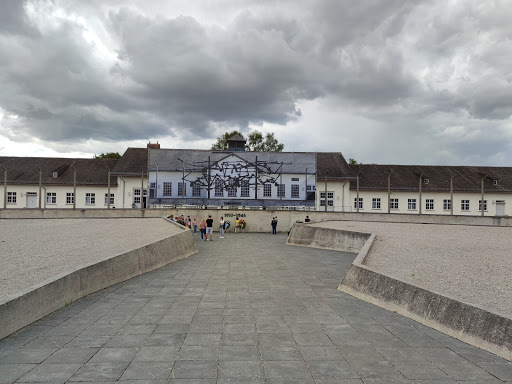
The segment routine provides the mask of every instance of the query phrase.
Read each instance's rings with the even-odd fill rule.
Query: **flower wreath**
[[[241,221],[240,219],[240,225],[241,229],[245,229],[246,225],[246,222],[243,218]]]

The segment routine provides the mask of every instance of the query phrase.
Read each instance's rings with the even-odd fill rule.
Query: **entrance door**
[[[496,215],[499,216],[504,216],[505,214],[505,202],[501,201],[497,201],[496,204]]]
[[[37,208],[37,195],[31,195],[27,194],[26,197],[26,207],[29,208]]]

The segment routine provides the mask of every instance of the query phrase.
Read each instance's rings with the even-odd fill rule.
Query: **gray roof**
[[[235,152],[204,150],[178,149],[148,149],[149,153],[148,158],[148,171],[156,171],[157,167],[159,171],[181,171],[185,162],[185,169],[199,168],[208,166],[208,156],[212,164],[219,162],[228,157],[235,156],[254,164],[257,156],[259,162],[265,162],[271,166],[272,171],[277,173],[278,168],[282,165],[282,173],[291,174],[304,174],[307,170],[308,174],[316,173],[316,153],[308,152]]]

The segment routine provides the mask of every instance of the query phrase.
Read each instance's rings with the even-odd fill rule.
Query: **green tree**
[[[211,149],[214,150],[223,151],[227,151],[228,149],[228,139],[232,137],[233,135],[237,134],[241,136],[242,137],[244,137],[239,131],[235,130],[234,131],[225,133],[221,136],[218,137],[216,142],[212,145]]]
[[[109,152],[107,153],[102,153],[99,155],[94,155],[94,158],[99,158],[116,159],[120,159],[121,157],[121,155],[117,152]]]
[[[282,152],[284,148],[284,144],[278,142],[278,141],[275,137],[274,133],[268,133],[264,136],[260,131],[254,131],[249,134],[249,138],[245,148],[249,151],[276,152]]]
[[[349,158],[348,164],[351,165],[356,165],[359,163],[353,158]]]

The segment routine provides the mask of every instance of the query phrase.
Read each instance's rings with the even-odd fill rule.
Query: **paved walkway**
[[[265,234],[228,234],[224,240],[198,242],[199,254],[89,296],[54,313],[0,342],[0,382],[86,382],[105,383],[109,382],[205,384],[214,383],[411,383],[420,384],[512,382],[512,363],[470,346],[402,317],[351,297],[335,290],[356,255],[284,245],[285,236]]]

